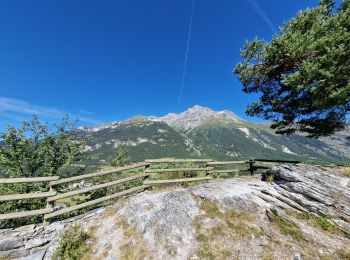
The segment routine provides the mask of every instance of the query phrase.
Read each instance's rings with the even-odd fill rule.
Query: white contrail
[[[181,84],[180,91],[177,104],[177,112],[179,112],[179,104],[180,106],[183,90],[185,77],[186,73],[188,57],[189,52],[189,48],[190,44],[192,27],[194,11],[195,4],[195,0],[193,0],[192,7],[191,16],[189,26],[188,35],[187,39],[185,56],[183,70],[182,79]]]
[[[251,5],[255,11],[265,22],[274,34],[275,33],[277,32],[276,28],[271,21],[264,11],[260,6],[255,0],[246,0],[247,2],[251,4]]]

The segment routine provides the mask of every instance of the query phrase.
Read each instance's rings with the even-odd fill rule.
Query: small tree
[[[274,122],[271,127],[281,134],[288,134],[298,131],[307,133],[309,137],[316,137],[329,135],[345,128],[348,122],[346,117],[350,110],[350,0],[344,0],[338,10],[334,9],[335,1],[327,0],[321,0],[319,7],[300,12],[290,21],[282,27],[279,35],[273,37],[271,42],[256,39],[251,42],[246,42],[241,53],[243,61],[235,67],[234,71],[238,76],[243,85],[243,91],[247,93],[261,93],[261,98],[247,108],[247,115],[258,116]]]
[[[79,138],[79,132],[75,127],[75,123],[70,123],[68,115],[64,117],[60,124],[56,124],[51,128],[45,123],[41,123],[38,116],[34,115],[31,121],[24,121],[19,129],[9,125],[6,131],[0,134],[0,139],[3,143],[0,146],[0,167],[5,173],[5,177],[22,177],[59,175],[59,170],[70,165],[75,161],[79,160],[82,154],[85,141],[83,138]]]
[[[114,156],[110,161],[109,165],[114,167],[118,167],[126,165],[128,162],[129,161],[128,152],[125,148],[121,148],[117,149]]]

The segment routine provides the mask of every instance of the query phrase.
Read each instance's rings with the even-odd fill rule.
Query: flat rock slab
[[[19,248],[25,245],[23,239],[19,238],[5,238],[0,240],[0,251],[6,251]]]
[[[254,178],[248,177],[249,178],[240,177],[242,178],[237,178],[212,182],[197,186],[190,189],[191,193],[195,196],[217,202],[219,206],[223,209],[232,209],[238,211],[251,212],[264,211],[272,205],[254,194],[257,192],[259,192],[263,189],[269,189],[270,185],[268,183],[260,181],[258,178]]]
[[[193,222],[196,216],[200,214],[200,209],[188,190],[184,189],[175,189],[177,190],[156,193],[146,192],[138,195],[118,212],[131,224],[142,233],[147,244],[152,250],[154,254],[158,255],[160,259],[168,258],[166,246],[172,248],[176,248],[176,254],[178,259],[185,259],[188,255],[192,248],[192,244],[195,242],[194,237],[194,229]]]

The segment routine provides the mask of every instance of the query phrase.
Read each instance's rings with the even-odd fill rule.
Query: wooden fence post
[[[207,168],[209,167],[208,162],[207,160],[205,163],[205,169],[206,167],[205,172],[205,177],[208,177],[209,175],[208,169]],[[208,182],[208,180],[205,181]]]
[[[205,171],[205,176],[208,176],[209,174],[207,169]],[[207,168],[209,167],[208,162],[205,163],[205,168]]]
[[[249,160],[249,170],[251,174],[252,177],[254,173],[254,166],[253,168],[254,161],[253,160]]]
[[[146,173],[148,168],[150,167],[151,163],[147,165],[146,165],[144,169],[144,173]],[[144,177],[143,184],[144,184],[146,180],[146,183],[149,179],[151,175],[150,175],[148,176],[145,178]],[[149,190],[152,186],[149,186],[151,187],[148,187]]]
[[[47,197],[46,208],[49,209],[53,209],[54,207],[55,201],[49,201]],[[50,181],[48,184],[49,184],[49,190],[50,192],[54,192],[55,190],[52,185]],[[51,221],[46,219],[44,219],[43,225],[46,226],[48,226],[49,225]]]

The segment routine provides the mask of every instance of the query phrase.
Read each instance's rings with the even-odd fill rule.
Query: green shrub
[[[53,258],[55,260],[76,260],[80,259],[91,250],[90,245],[87,243],[90,237],[79,225],[74,225],[69,230],[64,233],[59,243],[58,247],[54,253]]]
[[[75,123],[70,123],[69,117],[65,116],[60,123],[51,126],[46,123],[42,123],[37,115],[34,115],[32,120],[22,122],[22,125],[17,128],[13,126],[9,126],[5,131],[0,133],[0,178],[22,178],[33,177],[58,176],[64,171],[82,158],[85,144],[87,137],[80,136],[80,130],[75,127]],[[19,200],[2,202],[0,206],[0,214],[36,210],[45,208],[46,204],[45,199],[25,199]],[[33,184],[6,184],[0,185],[0,195],[4,195],[23,194],[48,191],[48,186],[41,183]],[[0,224],[0,228],[13,227],[42,221],[42,216],[35,216],[26,218],[2,221]]]

